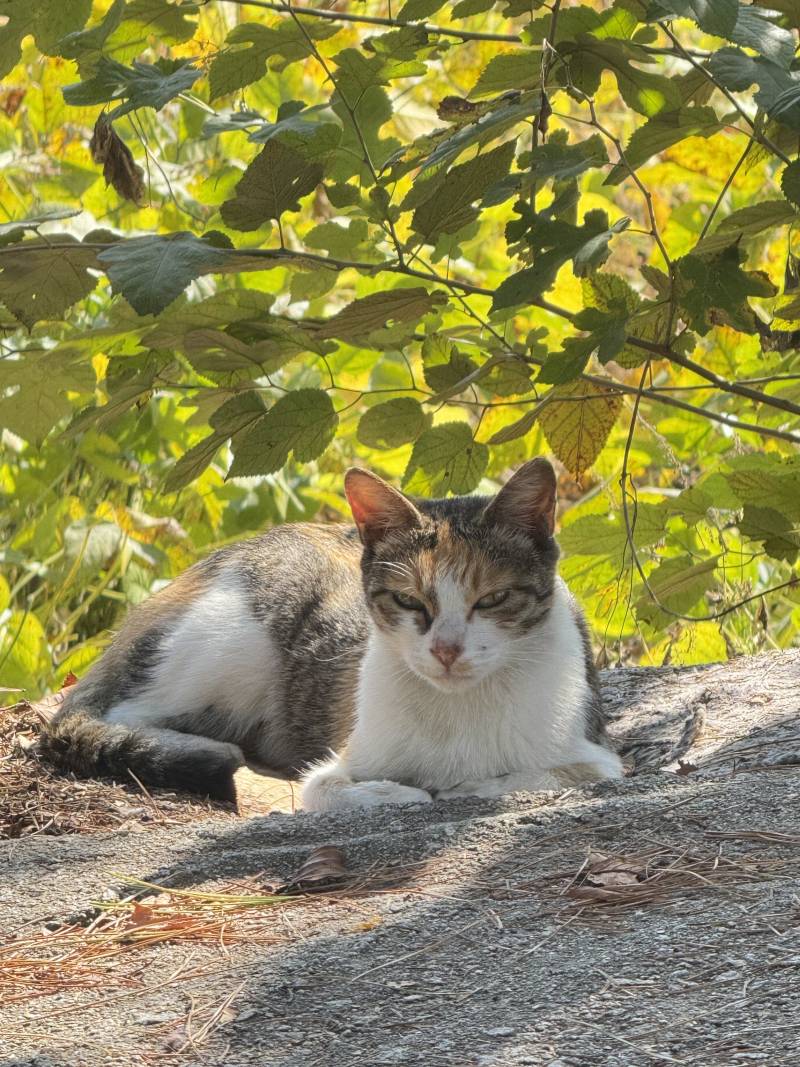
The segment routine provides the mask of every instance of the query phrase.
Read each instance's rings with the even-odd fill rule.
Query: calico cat
[[[301,804],[311,811],[562,787],[566,784],[621,776],[621,762],[608,743],[585,622],[556,570],[558,551],[553,535],[557,480],[550,464],[541,458],[526,463],[493,498],[478,496],[412,501],[367,470],[348,470],[344,484],[356,527],[290,524],[211,554],[133,612],[109,650],[80,682],[68,690],[62,708],[39,742],[42,756],[79,774],[128,778],[234,799],[233,773],[248,758],[302,780]]]

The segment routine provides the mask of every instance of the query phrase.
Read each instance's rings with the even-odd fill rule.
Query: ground
[[[52,827],[0,842],[0,1063],[5,1067],[155,1064],[281,1067],[397,1064],[423,1067],[631,1067],[674,1063],[692,1065],[796,1065],[800,1001],[800,818],[800,652],[789,652],[702,668],[605,671],[604,686],[616,737],[636,773],[622,782],[556,794],[521,794],[498,801],[463,800],[350,814],[238,816],[222,809],[182,808],[181,798],[125,794],[136,813],[104,831],[52,834]],[[342,849],[348,875],[319,893],[274,894],[320,845]]]

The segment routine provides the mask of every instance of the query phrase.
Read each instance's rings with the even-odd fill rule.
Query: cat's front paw
[[[502,779],[489,779],[487,780],[466,780],[451,788],[438,791],[436,795],[436,800],[442,800],[466,797],[478,797],[487,798],[500,796],[509,791]]]
[[[386,804],[430,803],[433,799],[432,795],[425,790],[390,781],[354,782],[349,789],[348,806],[359,807],[368,807]]]

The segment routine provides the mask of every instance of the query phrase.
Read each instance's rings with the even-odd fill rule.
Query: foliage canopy
[[[261,0],[0,0],[0,219],[0,528],[0,677],[3,685],[41,689],[96,657],[124,604],[140,600],[208,548],[287,518],[345,517],[340,474],[352,462],[366,463],[418,495],[491,489],[511,466],[545,451],[561,462],[563,573],[584,603],[606,653],[646,662],[693,662],[793,643],[800,620],[800,591],[793,572],[800,546],[800,255],[796,236],[800,197],[800,10],[793,0],[748,5],[734,0],[550,0],[412,0],[319,10]]]

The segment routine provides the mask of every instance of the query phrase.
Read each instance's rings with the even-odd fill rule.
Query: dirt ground
[[[0,844],[0,1064],[37,1067],[149,1064],[281,1067],[407,1064],[413,1067],[631,1067],[674,1063],[692,1065],[797,1065],[800,1022],[800,656],[796,651],[702,668],[606,671],[604,683],[616,737],[635,773],[623,782],[554,794],[520,794],[498,801],[465,800],[339,815],[250,815],[195,809],[187,820],[156,813],[164,801],[181,806],[180,798],[153,796],[137,803],[148,814],[93,833],[30,832]],[[272,889],[293,882],[299,866],[319,846],[337,846],[344,854],[347,876],[322,883],[325,892],[277,896]],[[249,812],[272,801],[291,808],[288,783],[270,782],[261,794],[255,777]]]

